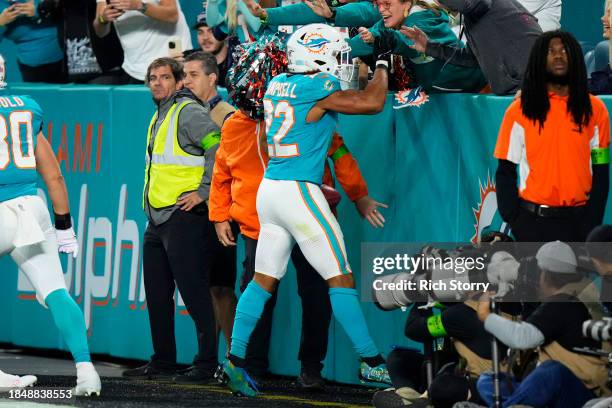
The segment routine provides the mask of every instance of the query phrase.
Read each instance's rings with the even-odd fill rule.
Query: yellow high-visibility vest
[[[143,209],[145,205],[146,198],[152,208],[162,208],[174,205],[183,192],[198,190],[204,173],[205,156],[196,156],[186,152],[180,147],[178,140],[178,119],[180,111],[186,106],[195,101],[186,101],[179,104],[175,103],[170,108],[156,133],[151,156],[149,155],[148,148],[151,139],[153,127],[157,120],[157,111],[153,116],[148,129],[145,174],[145,188],[143,194]],[[148,194],[146,189],[148,183]]]

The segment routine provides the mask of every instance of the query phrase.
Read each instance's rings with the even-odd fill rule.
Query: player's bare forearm
[[[377,113],[383,110],[386,99],[386,96],[388,88],[388,73],[386,68],[376,68],[372,81],[368,84],[364,90],[359,92],[363,92],[365,97],[371,99],[377,108]]]
[[[41,176],[47,188],[53,207],[55,213],[61,215],[70,213],[69,206],[67,188],[58,163],[51,147],[41,131],[38,136],[35,154],[38,172]]]
[[[63,177],[60,172],[58,176],[48,181],[45,181],[53,207],[55,214],[62,215],[70,213],[69,207],[68,196],[66,185]]]
[[[327,110],[347,114],[375,114],[381,112],[384,108],[388,86],[388,76],[386,68],[376,68],[373,80],[368,84],[364,90],[348,90],[335,92],[326,98],[320,101],[312,108],[307,117],[307,122],[313,122],[319,120]]]

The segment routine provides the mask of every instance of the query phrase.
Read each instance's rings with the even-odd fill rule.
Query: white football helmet
[[[318,23],[306,25],[298,29],[292,34],[287,43],[288,72],[293,73],[297,73],[322,72],[330,74],[343,81],[350,81],[352,77],[352,71],[353,65],[349,58],[351,48],[336,28],[323,24]],[[340,54],[340,62],[337,60]]]
[[[6,88],[7,84],[5,80],[6,76],[6,70],[5,61],[2,55],[0,53],[0,89],[2,89]]]

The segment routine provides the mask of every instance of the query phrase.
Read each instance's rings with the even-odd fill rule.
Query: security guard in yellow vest
[[[133,379],[173,379],[176,375],[176,342],[174,337],[175,291],[177,287],[202,339],[199,352],[194,361],[193,371],[198,373],[202,382],[212,381],[217,362],[216,329],[209,286],[210,258],[202,255],[209,252],[214,240],[214,229],[209,228],[207,202],[215,154],[220,138],[219,128],[210,118],[208,106],[202,103],[188,90],[181,90],[183,75],[182,65],[170,58],[159,58],[152,62],[147,71],[146,81],[157,107],[148,128],[143,203],[149,222],[144,236],[143,263],[144,280],[154,354],[146,365],[125,371],[124,376]]]
[[[523,405],[538,407],[543,406],[583,406],[585,402],[594,397],[606,393],[605,384],[607,376],[604,359],[588,356],[575,352],[574,348],[601,348],[601,344],[582,336],[582,325],[584,321],[599,317],[590,303],[597,300],[584,289],[584,285],[578,285],[584,278],[576,272],[577,264],[576,256],[570,246],[559,241],[554,241],[543,245],[538,251],[536,257],[538,266],[541,271],[539,289],[544,300],[525,322],[513,322],[489,311],[490,303],[486,298],[478,304],[478,316],[484,322],[486,330],[512,349],[530,349],[538,347],[540,364],[518,385],[510,395],[506,395],[504,406]],[[492,382],[489,376],[482,375],[478,383],[478,390],[487,403],[492,404]]]

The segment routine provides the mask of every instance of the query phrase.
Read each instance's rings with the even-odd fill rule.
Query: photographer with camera
[[[481,374],[492,367],[491,343],[492,337],[485,330],[484,326],[477,316],[477,301],[467,300],[463,303],[435,304],[440,310],[440,314],[422,313],[422,303],[414,303],[406,322],[405,335],[412,340],[424,343],[426,349],[432,344],[443,342],[444,347],[433,356],[434,371],[438,371],[429,388],[424,370],[426,356],[415,350],[395,348],[388,356],[387,364],[392,382],[396,389],[376,392],[373,400],[375,407],[382,408],[403,405],[409,403],[416,404],[422,392],[428,389],[428,398],[435,408],[450,407],[456,402],[467,400],[477,403],[482,403],[476,388],[476,381]]]
[[[591,398],[604,392],[607,375],[604,359],[597,357],[580,354],[572,350],[579,347],[599,348],[600,343],[582,336],[582,326],[584,321],[602,317],[597,311],[597,304],[585,303],[583,286],[586,282],[580,274],[576,273],[577,267],[576,256],[570,246],[559,241],[544,244],[536,254],[537,265],[541,272],[539,280],[539,291],[544,300],[525,322],[514,322],[490,312],[490,299],[485,295],[479,300],[477,311],[479,319],[484,322],[485,329],[510,348],[524,350],[539,347],[539,364],[521,383],[502,391],[504,407],[520,404],[536,407],[558,406],[559,401],[563,401],[564,406],[580,407]],[[482,398],[491,406],[493,387],[490,375],[482,375],[478,381],[478,390]]]

